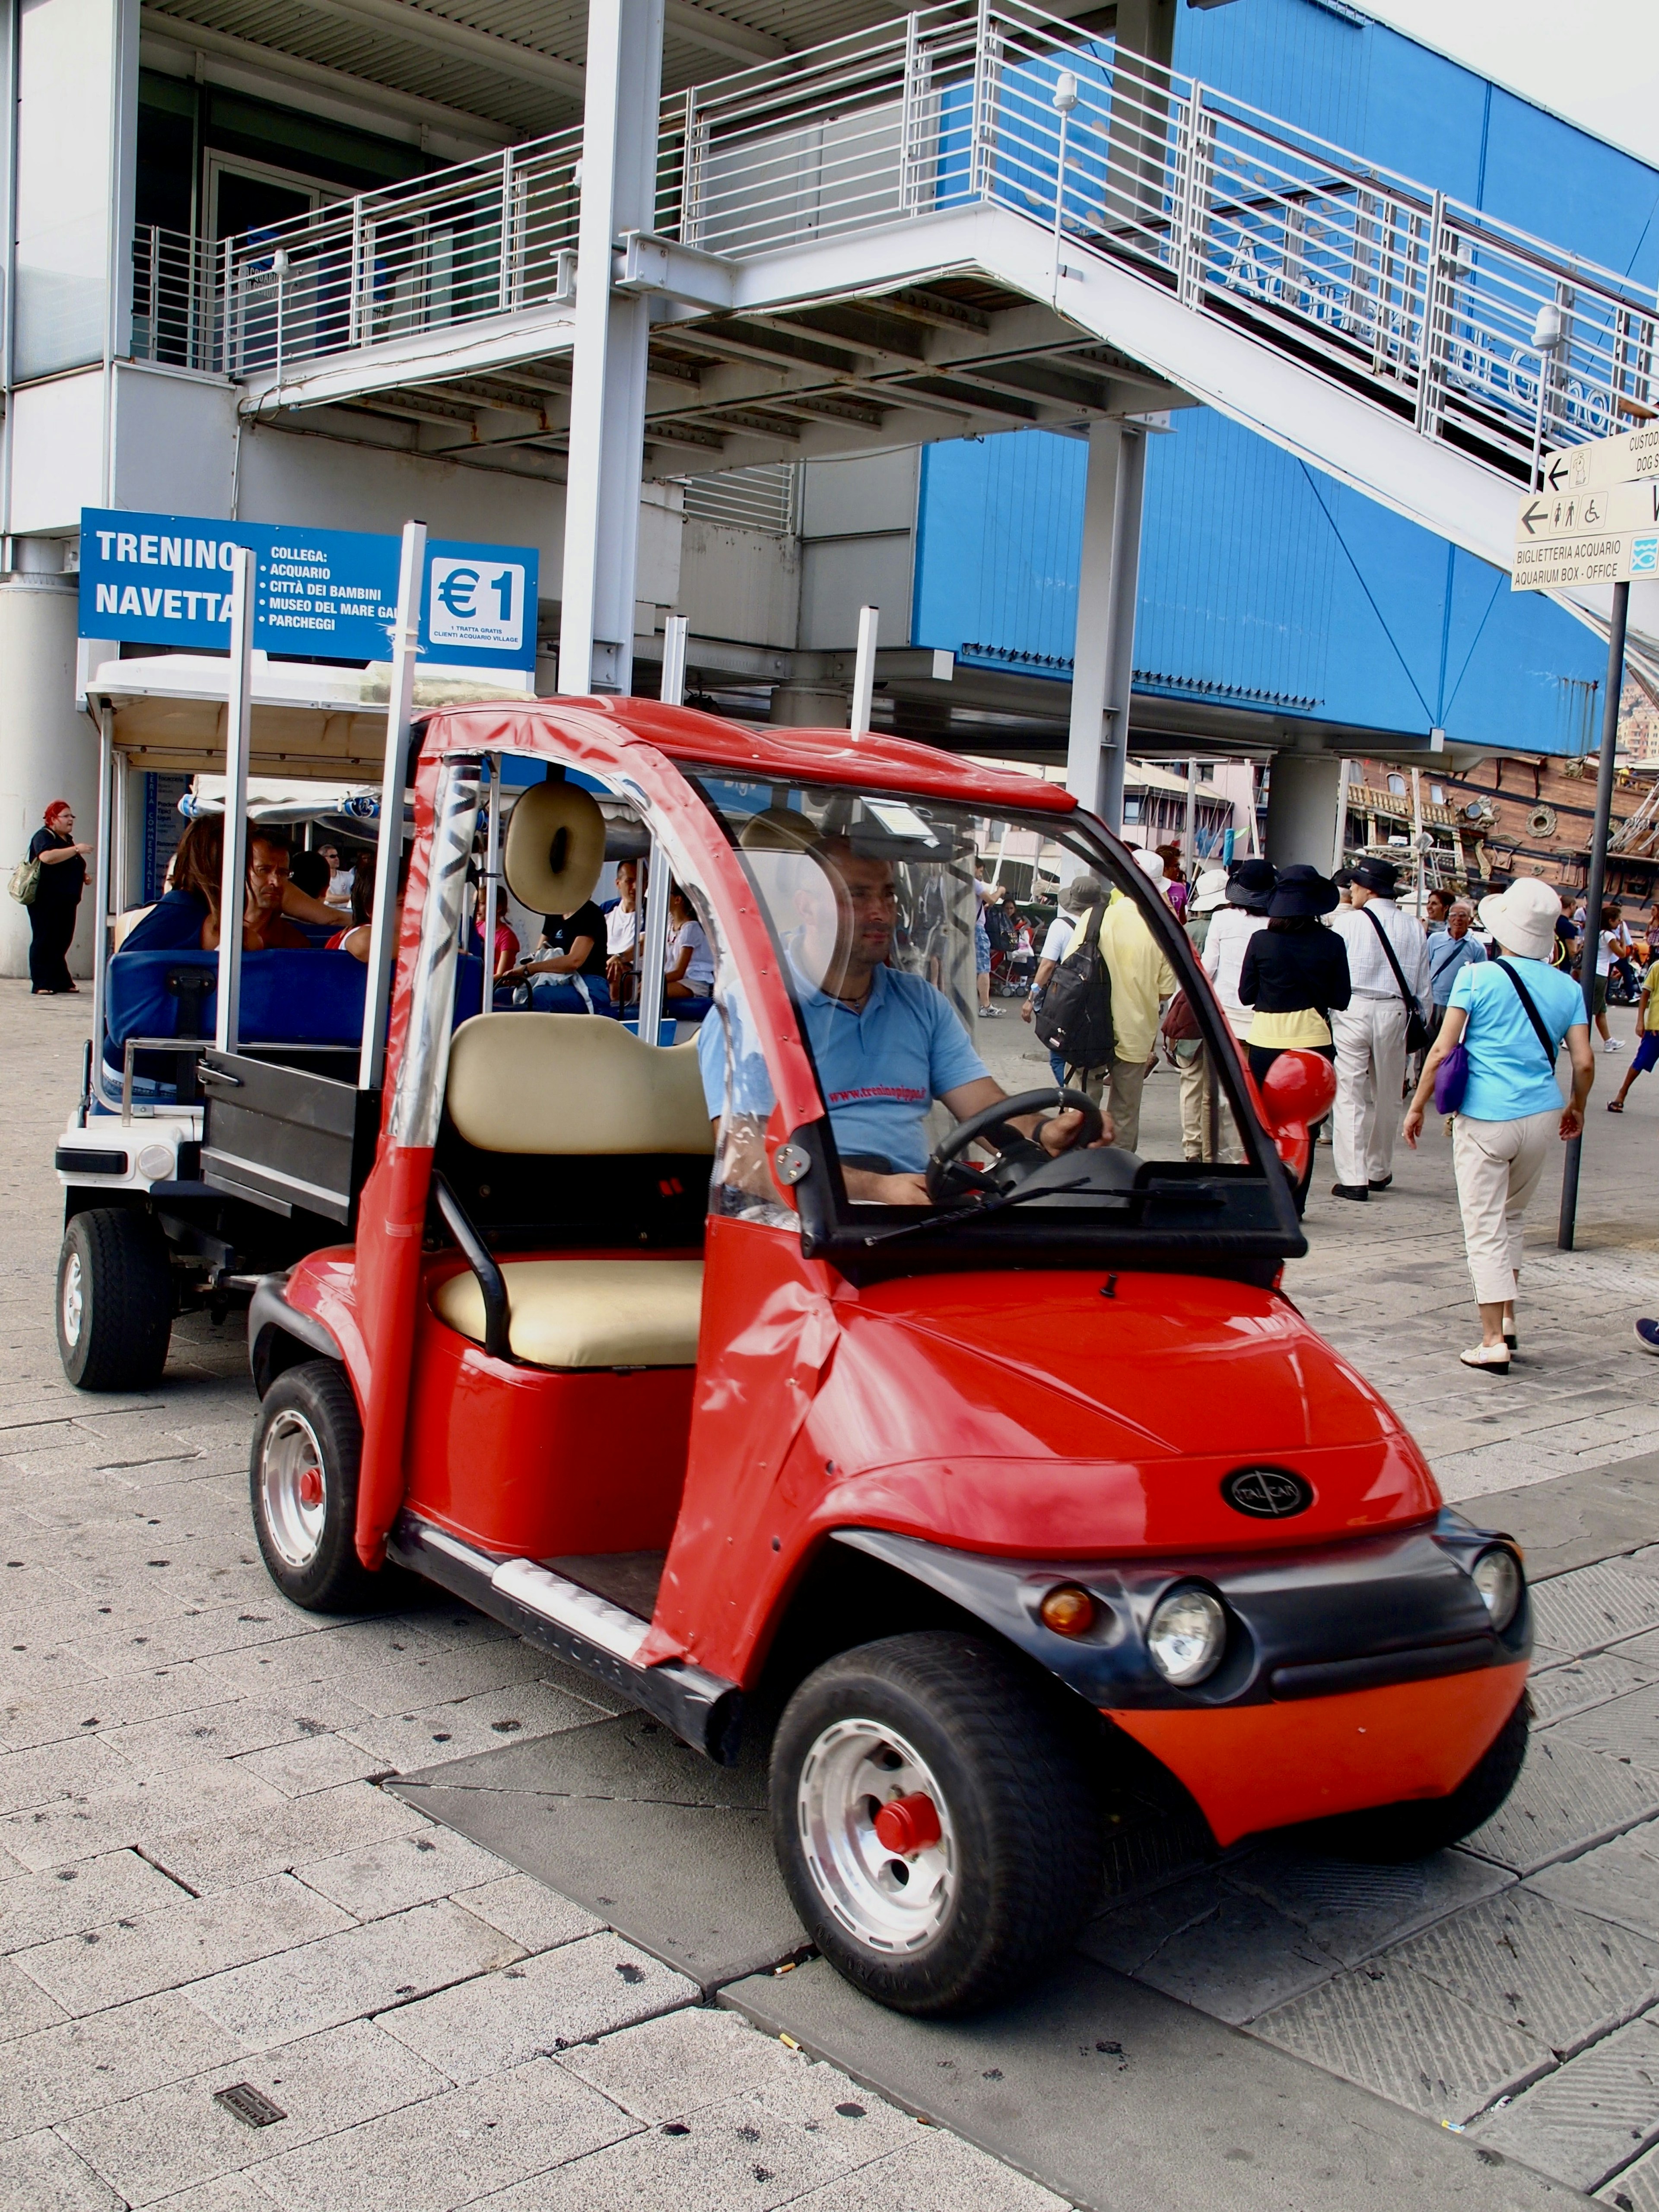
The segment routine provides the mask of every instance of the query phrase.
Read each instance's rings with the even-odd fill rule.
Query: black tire
[[[1055,1711],[1013,1659],[992,1644],[952,1631],[913,1632],[854,1648],[823,1664],[797,1688],[781,1717],[771,1751],[770,1800],[774,1847],[792,1899],[815,1946],[849,1982],[883,2005],[921,2017],[973,2013],[1019,1992],[1058,1960],[1096,1897],[1102,1878],[1101,1820],[1082,1759]],[[858,1794],[889,1731],[915,1754],[933,1791],[904,1791],[896,1780],[885,1796],[937,1795],[948,1831],[939,1852],[894,1859],[876,1839],[870,1808],[884,1800]],[[842,1776],[852,1887],[844,1887],[815,1811]],[[917,1914],[915,1923],[895,1936],[860,1914],[860,1898]],[[910,1869],[944,1869],[930,1888],[908,1899]],[[857,1764],[859,1742],[870,1742],[875,1759]],[[888,1747],[896,1777],[908,1765]]]
[[[252,1520],[265,1565],[276,1586],[292,1603],[311,1611],[348,1613],[373,1608],[381,1580],[364,1569],[354,1547],[362,1428],[352,1389],[342,1366],[329,1359],[313,1359],[288,1369],[274,1381],[261,1403],[249,1461]],[[318,1477],[314,1501],[306,1479],[308,1470]]]
[[[100,1208],[76,1213],[70,1222],[61,1247],[57,1275],[57,1334],[60,1360],[70,1383],[88,1391],[143,1390],[155,1386],[163,1374],[170,1338],[174,1300],[168,1244],[151,1216],[132,1209]]]
[[[1378,1863],[1399,1863],[1423,1857],[1456,1844],[1485,1825],[1504,1805],[1520,1775],[1528,1751],[1531,1698],[1524,1693],[1491,1747],[1458,1788],[1443,1798],[1405,1802],[1322,1822],[1307,1832],[1316,1846],[1338,1856]]]

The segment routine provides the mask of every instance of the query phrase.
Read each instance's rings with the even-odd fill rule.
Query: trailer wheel
[[[1318,1847],[1352,1859],[1377,1863],[1397,1863],[1423,1857],[1455,1844],[1486,1824],[1503,1807],[1520,1774],[1527,1755],[1531,1706],[1529,1696],[1524,1694],[1491,1747],[1458,1788],[1442,1798],[1412,1801],[1340,1816],[1309,1831]]]
[[[250,1462],[251,1504],[259,1547],[272,1580],[290,1601],[309,1611],[349,1612],[363,1610],[372,1602],[377,1580],[362,1567],[355,1549],[355,1534],[362,1430],[355,1397],[343,1368],[329,1359],[311,1359],[284,1370],[266,1392],[255,1427]]]
[[[1098,1811],[1080,1759],[1035,1688],[997,1648],[955,1632],[914,1632],[853,1649],[823,1665],[798,1687],[781,1716],[771,1750],[770,1806],[775,1849],[790,1894],[814,1944],[845,1978],[878,2002],[911,2014],[939,2017],[975,2011],[1017,1992],[1057,1960],[1095,1897],[1103,1873]]]
[[[166,1363],[173,1319],[173,1295],[168,1247],[158,1224],[147,1214],[123,1208],[99,1208],[79,1212],[70,1222],[61,1247],[57,1279],[57,1336],[62,1365],[70,1383],[91,1392],[149,1389],[161,1379]]]

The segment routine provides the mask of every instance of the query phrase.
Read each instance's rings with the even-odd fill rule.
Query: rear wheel
[[[1080,1760],[1049,1707],[1013,1662],[993,1646],[957,1632],[927,1632],[886,1639],[841,1654],[807,1678],[786,1706],[773,1744],[770,1793],[774,1844],[790,1895],[814,1943],[847,1979],[886,2006],[927,2017],[969,2013],[1018,1992],[1056,1961],[1094,1899],[1101,1880],[1100,1818]]]
[[[1352,1859],[1392,1863],[1425,1856],[1459,1842],[1486,1824],[1501,1808],[1519,1777],[1528,1749],[1530,1698],[1524,1694],[1491,1747],[1458,1788],[1443,1798],[1406,1802],[1346,1815],[1319,1825],[1310,1835],[1320,1848]]]
[[[70,1382],[88,1391],[143,1390],[159,1382],[166,1364],[174,1300],[167,1239],[152,1217],[132,1209],[100,1208],[77,1213],[70,1222],[61,1247],[57,1280],[57,1335],[63,1368]]]
[[[286,1597],[306,1609],[329,1612],[364,1610],[376,1593],[378,1581],[363,1568],[355,1549],[355,1536],[362,1430],[354,1395],[342,1367],[320,1358],[300,1364],[280,1375],[265,1395],[256,1425],[250,1462],[251,1504],[257,1536],[269,1573]]]

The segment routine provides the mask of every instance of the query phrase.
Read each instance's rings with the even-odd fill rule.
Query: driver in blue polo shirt
[[[789,948],[793,981],[836,1139],[848,1195],[857,1201],[927,1206],[926,1115],[936,1098],[960,1121],[1009,1096],[988,1073],[948,1000],[924,977],[887,965],[898,917],[898,890],[890,862],[859,854],[845,837],[831,837],[812,847],[793,903],[799,933]],[[731,1106],[737,1114],[763,1121],[773,1105],[770,1081],[743,1008],[738,1008],[731,1064]],[[698,1047],[706,1102],[717,1123],[727,1106],[727,1054],[724,1021],[718,1011],[702,1024]],[[1058,1114],[1023,1115],[1014,1123],[1055,1156],[1077,1142],[1083,1116],[1069,1109]],[[1109,1120],[1100,1142],[1113,1139]]]

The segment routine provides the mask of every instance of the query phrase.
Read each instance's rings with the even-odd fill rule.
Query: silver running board
[[[634,1664],[649,1631],[649,1622],[532,1560],[520,1558],[503,1563],[491,1576],[491,1587],[545,1619],[583,1638],[626,1663]]]

